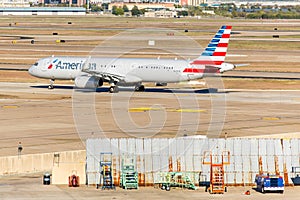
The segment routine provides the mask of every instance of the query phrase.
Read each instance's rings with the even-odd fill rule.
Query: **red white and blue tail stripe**
[[[221,66],[225,59],[226,54],[227,50],[232,27],[230,26],[222,26],[219,30],[199,57],[191,62],[190,64],[193,65],[206,65],[210,66],[217,67]]]

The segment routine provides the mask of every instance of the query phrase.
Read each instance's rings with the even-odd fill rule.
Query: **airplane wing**
[[[89,66],[88,63],[90,63],[91,57],[89,57],[84,63],[82,69],[82,71],[91,75],[102,78],[103,80],[112,81],[112,80],[115,81],[119,82],[124,80],[125,78],[125,76],[120,75],[107,72],[103,71],[92,70],[94,69],[91,68],[87,66]]]
[[[134,83],[138,83],[142,81],[142,79],[134,74],[126,73],[128,74],[120,73],[116,70],[113,72],[109,72],[107,69],[103,71],[104,70],[97,70],[96,67],[87,63],[90,63],[90,56],[85,62],[83,65],[82,70],[84,72],[96,77],[98,77],[105,81],[112,83],[110,82],[112,82]]]
[[[114,74],[106,72],[101,71],[101,72],[89,70],[83,70],[83,72],[85,72],[94,76],[96,76],[108,81],[113,80],[119,82],[124,80],[125,78],[126,77],[121,75],[115,74]]]
[[[109,82],[113,81],[114,82],[133,83],[137,83],[142,81],[143,80],[139,77],[132,75],[128,74],[125,76],[111,73],[105,72],[89,71],[85,71],[85,72],[97,77],[101,78]]]

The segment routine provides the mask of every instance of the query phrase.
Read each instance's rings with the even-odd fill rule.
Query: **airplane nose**
[[[37,67],[33,66],[32,66],[28,69],[28,73],[33,76],[35,75],[35,70],[36,72],[35,68]]]
[[[28,70],[28,72],[31,76],[32,74],[32,68],[31,66]]]

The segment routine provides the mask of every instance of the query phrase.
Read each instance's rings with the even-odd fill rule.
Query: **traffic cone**
[[[245,193],[245,195],[250,195],[250,191],[248,189]]]

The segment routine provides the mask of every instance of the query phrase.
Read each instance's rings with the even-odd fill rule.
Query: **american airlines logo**
[[[52,69],[54,65],[56,69],[75,70],[79,69],[81,70],[84,64],[84,61],[76,62],[64,62],[60,61],[57,59],[55,59],[48,67],[48,69]],[[96,68],[97,64],[95,63],[88,63],[88,69],[91,70],[96,70]]]
[[[48,67],[48,69],[52,69],[54,63],[55,64],[56,63],[58,59],[55,59]]]
[[[66,62],[58,61],[58,63],[56,65],[56,69],[67,69],[71,70],[69,69],[74,70],[81,69],[83,64],[83,61],[79,62]]]

